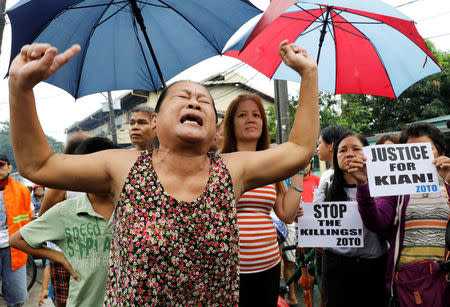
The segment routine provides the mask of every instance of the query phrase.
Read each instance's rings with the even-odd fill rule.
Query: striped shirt
[[[443,191],[437,193],[433,193],[412,195],[406,209],[405,222],[405,232],[404,245],[400,255],[399,264],[403,264],[428,259],[435,259],[439,261],[443,261],[445,256],[445,232],[449,214],[449,207],[447,203],[447,197]]]
[[[237,205],[238,225],[239,225],[240,269],[241,274],[257,273],[272,268],[280,262],[279,246],[277,240],[277,233],[269,212],[274,208],[277,195],[275,183],[246,192],[242,195]]]

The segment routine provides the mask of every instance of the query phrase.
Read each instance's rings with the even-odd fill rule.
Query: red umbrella
[[[245,62],[270,78],[295,81],[300,82],[300,76],[283,63],[277,52],[279,42],[286,39],[305,48],[309,54],[316,55],[319,73],[319,88],[334,94],[350,93],[357,94],[369,94],[396,98],[407,88],[419,80],[442,70],[416,29],[413,21],[394,8],[379,0],[331,0],[311,1],[274,0],[269,7],[254,30],[247,39],[241,40],[235,47],[245,45],[240,53],[236,50],[225,53]]]

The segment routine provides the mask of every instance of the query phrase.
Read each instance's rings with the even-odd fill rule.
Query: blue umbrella
[[[230,37],[246,22],[262,12],[246,0],[73,0],[22,0],[7,11],[12,27],[12,39],[11,62],[19,52],[22,45],[38,42],[49,43],[62,51],[76,43],[81,46],[82,52],[45,81],[65,90],[76,98],[102,91],[133,89],[156,91],[165,85],[165,81],[195,64],[210,57],[220,54]]]

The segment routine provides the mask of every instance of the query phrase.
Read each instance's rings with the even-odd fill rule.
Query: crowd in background
[[[313,202],[356,201],[363,223],[364,248],[325,248],[316,252],[321,262],[320,285],[323,306],[410,306],[405,283],[410,277],[410,269],[436,267],[431,283],[434,297],[428,297],[422,292],[414,296],[426,306],[445,306],[447,284],[439,265],[447,259],[445,235],[449,212],[448,196],[450,176],[450,159],[445,156],[445,142],[441,131],[431,124],[417,123],[404,128],[399,135],[383,135],[376,144],[430,143],[442,185],[436,193],[401,196],[370,197],[363,147],[370,145],[365,137],[339,126],[325,127],[319,132],[316,62],[301,47],[283,42],[279,51],[284,61],[302,76],[298,109],[289,141],[271,148],[265,111],[258,94],[241,95],[231,102],[222,122],[218,124],[214,102],[207,89],[197,83],[186,81],[176,82],[163,90],[154,112],[144,106],[132,110],[129,134],[133,150],[122,150],[107,139],[77,132],[68,139],[64,155],[54,155],[43,137],[36,114],[30,111],[20,115],[34,124],[31,129],[18,120],[19,105],[25,104],[29,110],[35,104],[30,89],[54,71],[54,66],[39,62],[39,68],[32,68],[34,52],[29,52],[26,59],[17,58],[11,67],[12,91],[11,126],[16,159],[20,172],[38,184],[32,187],[32,194],[8,176],[11,169],[8,157],[0,155],[1,220],[0,227],[1,264],[10,257],[9,273],[2,273],[4,297],[8,306],[20,306],[28,298],[23,273],[25,252],[48,260],[40,302],[49,295],[51,284],[55,306],[134,306],[153,305],[278,306],[280,278],[292,275],[300,251],[281,252],[275,220],[287,225],[286,245],[297,244],[295,220],[303,214],[303,207]],[[77,52],[76,46],[57,56],[45,45],[30,46],[48,57],[49,62],[60,66]],[[311,160],[316,150],[320,160],[327,162],[330,168],[319,177],[311,173]],[[286,303],[296,305],[295,285],[290,283]],[[20,203],[13,213],[9,207]],[[30,159],[30,147],[34,158]]]

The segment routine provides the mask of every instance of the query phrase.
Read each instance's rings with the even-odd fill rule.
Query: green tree
[[[343,95],[340,100],[335,96],[322,91],[319,91],[319,107],[321,128],[331,125],[338,124],[352,131],[360,133],[366,133],[370,130],[371,116],[371,111],[366,107],[367,103],[367,99],[360,100],[360,95]],[[275,106],[270,106],[267,112],[269,133],[272,142],[276,142],[276,125]],[[298,102],[298,97],[290,97],[289,102],[290,122],[291,128],[293,123]]]
[[[14,156],[14,154],[11,142],[10,129],[9,122],[0,122],[0,152],[8,156],[13,167],[13,172],[17,171],[17,168]],[[50,136],[46,136],[48,142],[50,146],[55,153],[63,153],[63,143],[58,141]]]
[[[364,134],[372,134],[400,130],[404,125],[412,122],[450,114],[450,76],[446,73],[440,73],[429,76],[406,89],[397,99],[366,95],[347,94],[336,96],[320,91],[319,96],[320,118],[322,128],[331,125],[338,124],[352,131]],[[437,50],[432,43],[427,42],[429,49],[446,72],[450,71],[450,53]],[[271,141],[274,142],[276,138],[275,115],[274,106],[267,111]],[[289,107],[292,127],[293,118],[297,104],[297,97],[290,97],[289,102]]]
[[[384,97],[368,96],[368,106],[372,111],[373,121],[370,128],[370,132],[374,133],[400,130],[405,124],[434,117],[450,114],[450,79],[447,73],[438,73],[430,76],[414,84],[407,89],[396,99],[392,99]],[[450,53],[437,50],[432,43],[427,42],[428,47],[437,60],[445,71],[449,71],[450,67]]]

